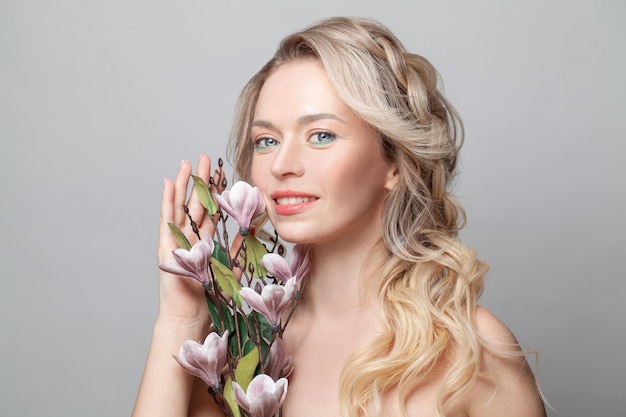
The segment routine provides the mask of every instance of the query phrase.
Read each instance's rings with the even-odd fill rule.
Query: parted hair
[[[240,178],[249,182],[253,151],[250,130],[258,97],[265,80],[283,63],[310,57],[320,60],[340,98],[358,115],[378,132],[384,156],[397,165],[398,181],[385,197],[383,217],[383,258],[367,281],[377,296],[377,307],[384,329],[380,335],[353,354],[344,366],[340,383],[340,403],[345,416],[367,416],[381,414],[381,398],[392,388],[398,389],[401,409],[410,393],[429,378],[434,369],[445,369],[445,375],[439,391],[435,414],[443,417],[446,403],[460,396],[470,388],[480,374],[481,350],[486,347],[475,327],[476,302],[482,291],[487,265],[476,258],[475,252],[460,244],[458,233],[465,223],[465,213],[451,192],[463,136],[463,127],[458,114],[442,94],[440,77],[433,65],[422,56],[409,52],[389,29],[373,19],[335,17],[318,22],[283,39],[273,57],[245,86],[238,101],[228,154]]]

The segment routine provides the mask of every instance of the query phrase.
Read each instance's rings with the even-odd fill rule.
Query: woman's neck
[[[373,227],[355,235],[351,235],[349,239],[336,238],[332,243],[316,244],[311,245],[311,269],[306,286],[306,296],[301,307],[313,314],[328,314],[332,315],[371,308],[370,300],[373,294],[362,287],[364,280],[373,270],[377,266],[384,251],[383,246],[381,228]]]

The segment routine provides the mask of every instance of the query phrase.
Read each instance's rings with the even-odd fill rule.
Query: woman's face
[[[396,176],[395,166],[384,158],[376,131],[361,120],[336,94],[321,63],[314,59],[302,59],[281,65],[266,81],[260,93],[251,130],[251,138],[255,147],[251,174],[253,183],[261,190],[266,201],[269,218],[281,237],[288,242],[314,244],[330,242],[357,236],[360,231],[372,229],[382,231],[382,204],[385,191],[393,186]]]

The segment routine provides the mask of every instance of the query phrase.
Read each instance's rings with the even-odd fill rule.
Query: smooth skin
[[[142,380],[132,416],[170,417],[203,415],[210,416],[221,416],[222,414],[204,388],[172,358],[173,353],[177,355],[184,340],[204,341],[210,324],[202,287],[189,279],[176,277],[159,269],[158,277],[159,293],[159,310]],[[183,209],[183,205],[186,201],[192,167],[188,161],[182,161],[174,183],[169,179],[165,179],[163,188],[157,254],[158,264],[164,263],[172,257],[171,252],[179,246],[169,229],[168,222],[174,223],[190,238],[194,236],[190,223]],[[213,234],[213,225],[193,192],[188,203],[191,216],[198,225],[202,235],[207,232]],[[209,157],[202,155],[199,161],[196,175],[208,182],[211,170]],[[191,399],[192,389],[195,383],[197,392]]]
[[[386,191],[394,186],[397,175],[395,166],[384,159],[374,131],[362,121],[337,96],[321,64],[315,60],[307,59],[284,64],[271,75],[263,87],[256,108],[251,138],[256,147],[252,171],[253,182],[260,188],[266,200],[269,217],[282,238],[290,242],[311,244],[312,266],[307,283],[306,298],[302,299],[284,335],[285,346],[294,366],[284,410],[284,417],[339,417],[338,386],[342,365],[356,347],[365,344],[379,333],[381,326],[370,295],[359,287],[373,258],[380,255],[378,245],[382,237],[381,200]],[[159,272],[160,307],[144,375],[133,416],[221,416],[201,382],[194,382],[171,357],[186,339],[203,340],[209,324],[201,288],[190,281]],[[545,411],[530,369],[523,358],[504,359],[483,353],[483,371],[494,378],[480,378],[470,391],[446,409],[448,417],[542,417]],[[191,232],[181,207],[185,199],[191,166],[184,161],[174,184],[167,179],[164,185],[158,255],[159,264],[169,260],[176,245],[166,225],[172,220],[190,236]],[[406,404],[409,417],[431,417],[445,366],[441,365],[429,374],[428,383],[416,387]],[[516,340],[508,328],[487,310],[478,307],[477,327],[482,336],[497,343],[514,344]],[[395,401],[396,394],[393,390],[383,399],[384,416],[402,416]],[[211,233],[210,220],[202,218],[202,209],[193,196],[188,204],[195,218],[201,219],[200,228]],[[201,156],[197,174],[206,180],[211,172],[208,157]]]
[[[299,305],[284,335],[286,349],[293,357],[294,371],[289,380],[289,394],[284,408],[285,416],[340,416],[337,394],[340,373],[344,362],[354,349],[370,340],[379,332],[380,324],[370,294],[361,290],[360,284],[369,271],[370,259],[380,253],[376,246],[382,239],[382,201],[385,191],[394,187],[397,177],[396,167],[384,158],[374,130],[360,119],[337,95],[321,63],[317,60],[305,59],[284,64],[269,77],[261,92],[256,108],[251,137],[256,147],[252,169],[252,179],[265,196],[269,217],[281,236],[292,242],[309,244],[312,251],[312,270],[307,282],[307,295]],[[523,358],[505,360],[484,354],[484,371],[497,378],[497,385],[483,377],[471,391],[447,410],[450,416],[536,417],[546,415],[532,375]],[[429,383],[418,387],[407,403],[408,416],[431,416],[444,368],[434,370]],[[483,336],[498,343],[509,344],[518,343],[510,332],[494,315],[479,307],[476,326]],[[301,210],[284,208],[294,201],[279,199],[285,189],[289,195],[306,197],[310,203]],[[401,416],[393,400],[395,393],[391,392],[383,405],[386,415]]]

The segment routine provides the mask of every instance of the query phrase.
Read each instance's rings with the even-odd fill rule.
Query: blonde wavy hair
[[[449,190],[454,177],[464,130],[459,116],[440,91],[440,77],[433,65],[423,57],[408,52],[391,31],[376,21],[358,18],[337,17],[321,21],[287,37],[282,41],[274,56],[245,86],[238,101],[228,154],[240,178],[249,182],[253,151],[250,130],[259,93],[265,81],[280,65],[294,60],[314,57],[322,62],[332,83],[343,101],[379,132],[381,145],[386,157],[397,165],[399,176],[397,184],[386,197],[384,208],[384,244],[386,256],[370,279],[377,297],[378,309],[384,329],[382,334],[353,354],[343,369],[340,385],[340,401],[345,416],[380,415],[382,396],[392,388],[398,388],[401,410],[412,390],[426,381],[432,371],[443,364],[447,372],[440,387],[435,413],[443,417],[445,404],[466,392],[479,375],[481,351],[485,346],[475,327],[476,302],[482,291],[487,265],[477,259],[475,252],[459,244],[458,232],[465,222],[464,211]]]

